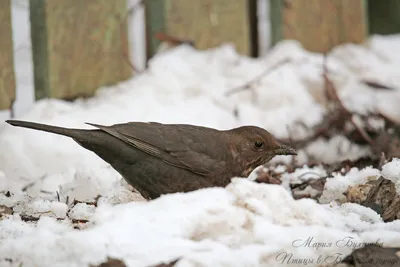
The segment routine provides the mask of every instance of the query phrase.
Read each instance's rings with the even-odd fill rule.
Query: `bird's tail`
[[[48,132],[66,136],[73,138],[78,138],[82,136],[82,134],[89,132],[91,130],[86,130],[76,129],[66,128],[37,123],[25,121],[13,120],[7,120],[6,122],[14,126],[33,129]]]

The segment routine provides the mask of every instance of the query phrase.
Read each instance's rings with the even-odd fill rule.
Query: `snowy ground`
[[[285,185],[258,184],[237,177],[227,188],[204,189],[192,193],[168,195],[147,203],[136,195],[114,170],[96,156],[67,138],[36,131],[12,127],[0,122],[0,192],[0,213],[5,214],[8,207],[13,207],[14,214],[0,219],[0,266],[86,266],[103,262],[108,256],[121,259],[129,266],[143,267],[182,258],[175,266],[298,266],[302,266],[306,260],[309,266],[325,263],[336,263],[355,248],[366,242],[382,244],[386,246],[400,246],[400,222],[383,223],[379,215],[369,208],[350,203],[340,204],[341,193],[349,186],[379,178],[381,171],[373,168],[353,169],[345,176],[338,175],[329,179],[323,197],[323,205],[309,199],[295,201]],[[313,126],[321,121],[325,112],[322,75],[322,55],[307,53],[295,42],[288,41],[282,43],[264,58],[252,59],[238,56],[230,44],[202,52],[183,46],[159,55],[151,61],[149,69],[144,73],[114,87],[100,89],[94,98],[70,103],[57,100],[41,100],[20,119],[71,127],[87,127],[84,122],[108,124],[130,121],[157,121],[167,123],[188,123],[225,129],[247,124],[262,126],[280,138],[288,137],[289,129],[293,138],[307,135],[307,131],[297,125]],[[328,65],[342,101],[348,109],[362,113],[379,111],[392,118],[400,120],[400,91],[373,90],[360,83],[360,79],[367,78],[395,87],[400,84],[400,58],[397,53],[400,42],[400,36],[374,37],[364,46],[347,45],[336,48],[329,56]],[[299,163],[307,163],[310,156],[325,162],[333,162],[348,158],[354,159],[370,153],[368,148],[352,145],[343,137],[339,136],[327,142],[318,141],[301,151],[297,159]],[[251,88],[227,97],[225,92],[252,79],[269,67],[284,60],[290,60]],[[383,167],[382,175],[398,183],[400,176],[400,161],[394,160]],[[293,173],[284,175],[284,179],[296,179],[309,169],[305,167]],[[41,218],[36,222],[21,220],[21,217]],[[96,206],[90,203],[99,195]],[[321,167],[312,172],[325,172]]]

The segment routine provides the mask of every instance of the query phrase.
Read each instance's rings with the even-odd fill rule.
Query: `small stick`
[[[225,91],[225,96],[231,96],[231,95],[241,91],[251,89],[252,85],[258,82],[264,77],[271,73],[271,72],[279,67],[284,64],[285,64],[290,61],[289,59],[285,59],[264,70],[263,72],[249,81],[245,83],[244,84],[231,89],[226,92]]]

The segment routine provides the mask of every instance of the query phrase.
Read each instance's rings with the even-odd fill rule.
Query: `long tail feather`
[[[66,136],[73,138],[77,138],[77,137],[81,136],[82,132],[86,132],[90,130],[87,130],[73,129],[55,126],[25,121],[13,120],[7,120],[6,122],[14,126],[33,129],[48,132]]]

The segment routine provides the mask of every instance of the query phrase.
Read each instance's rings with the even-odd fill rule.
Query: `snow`
[[[305,150],[308,155],[311,155],[311,159],[319,159],[323,158],[324,162],[329,164],[348,159],[351,160],[355,160],[361,157],[369,155],[369,148],[355,145],[349,141],[345,136],[338,135],[327,141],[321,139],[317,139],[317,140],[306,147]],[[334,149],[328,152],[324,148],[323,150],[320,148],[325,146]]]
[[[400,245],[400,234],[390,230],[372,210],[355,204],[349,204],[333,208],[318,204],[312,200],[306,199],[295,201],[285,189],[277,185],[261,185],[237,177],[226,189],[219,188],[200,190],[187,194],[176,194],[164,196],[151,202],[122,204],[117,206],[105,205],[100,206],[91,218],[93,225],[85,230],[71,230],[66,223],[61,224],[51,218],[42,217],[35,228],[14,218],[1,221],[1,226],[7,226],[9,232],[20,232],[16,238],[0,245],[1,251],[11,259],[30,259],[26,266],[49,266],[57,261],[57,266],[81,266],[99,263],[108,256],[124,259],[129,266],[149,266],[161,261],[169,261],[184,256],[178,266],[259,266],[281,266],[280,253],[293,253],[295,258],[310,259],[316,261],[319,256],[325,258],[335,253],[349,253],[353,247],[364,242],[380,242],[386,245]],[[378,238],[370,232],[380,234]],[[357,233],[360,229],[365,232]]]
[[[96,207],[93,205],[89,205],[85,203],[78,203],[70,210],[69,214],[69,218],[77,220],[88,220],[94,214],[95,210]]]
[[[274,171],[281,174],[282,185],[258,184],[244,178],[234,178],[226,188],[210,188],[188,193],[171,194],[152,201],[146,201],[125,182],[117,172],[94,154],[84,149],[68,138],[31,130],[12,127],[0,122],[0,193],[0,207],[13,207],[14,214],[0,217],[0,266],[87,266],[100,263],[110,257],[122,259],[128,266],[143,267],[182,258],[176,266],[181,267],[230,266],[302,266],[306,261],[310,267],[322,263],[335,263],[365,243],[377,242],[386,246],[400,246],[400,221],[385,223],[373,209],[346,202],[343,194],[349,187],[364,184],[381,176],[393,181],[399,191],[400,159],[394,159],[383,166],[381,170],[371,167],[362,169],[352,168],[347,174],[337,173],[327,179],[325,189],[319,200],[322,204],[310,199],[293,200],[288,185],[328,175],[323,165],[311,167],[305,164],[315,159],[325,163],[335,163],[345,159],[354,160],[371,153],[367,147],[352,144],[343,136],[339,135],[327,141],[319,139],[300,151],[295,160],[304,166],[289,173],[284,165],[273,166]],[[323,55],[305,51],[297,41],[284,41],[263,57],[256,59],[239,56],[232,45],[228,44],[204,51],[197,51],[187,46],[181,46],[158,55],[151,60],[148,69],[143,73],[112,87],[100,88],[95,97],[87,100],[79,99],[71,103],[49,98],[36,102],[31,109],[18,111],[16,118],[69,127],[89,128],[84,122],[112,124],[130,121],[157,121],[165,123],[187,123],[225,129],[250,124],[263,127],[279,138],[300,138],[311,134],[309,129],[323,120],[326,110],[322,73]],[[400,43],[400,36],[374,36],[363,45],[343,45],[336,48],[328,55],[329,76],[337,87],[339,96],[349,110],[361,114],[378,111],[391,118],[400,118],[399,66],[400,58],[396,53]],[[19,55],[16,68],[19,90],[32,88],[32,75],[29,71],[30,55]],[[287,62],[252,85],[250,89],[226,96],[226,92],[249,81],[272,66],[283,61]],[[362,79],[374,80],[395,88],[394,90],[374,90],[361,83]],[[293,157],[276,157],[271,164],[290,162]],[[382,127],[379,121],[372,121],[376,127]],[[36,219],[27,222],[26,215]],[[90,221],[83,227],[79,221]],[[25,99],[20,101],[30,102],[30,94]]]
[[[353,168],[345,175],[338,173],[332,178],[328,178],[325,184],[324,191],[320,199],[320,203],[328,203],[332,201],[345,202],[346,198],[343,193],[351,186],[368,183],[366,182],[379,179],[380,175],[380,171],[377,169],[371,167],[367,167],[367,168],[360,170]]]
[[[395,158],[390,162],[386,164],[382,167],[382,176],[387,179],[392,181],[395,185],[397,194],[400,194],[400,159]]]
[[[13,207],[14,212],[20,213],[24,212],[28,215],[36,216],[40,215],[45,214],[51,217],[60,218],[64,218],[66,215],[68,208],[66,204],[58,202],[46,200],[36,199],[36,200],[18,205],[17,203],[17,205]]]

